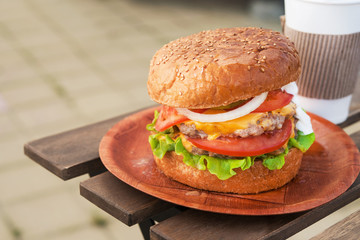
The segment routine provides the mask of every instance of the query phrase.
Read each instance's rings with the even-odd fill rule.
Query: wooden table
[[[101,138],[112,126],[127,115],[123,115],[111,119],[26,143],[24,147],[25,154],[48,170],[65,181],[84,174],[89,174],[90,178],[80,183],[80,194],[91,202],[128,226],[139,224],[145,239],[283,239],[289,237],[360,197],[360,177],[358,176],[355,182],[345,193],[331,201],[314,209],[304,212],[272,216],[244,216],[213,213],[201,211],[175,205],[156,198],[139,191],[122,182],[106,170],[99,158],[98,148]],[[346,239],[354,234],[357,226],[353,224],[355,220],[359,224],[360,212],[345,219],[328,231],[334,239],[342,233]],[[360,111],[352,113],[346,122],[339,125],[343,128],[360,121]],[[360,130],[350,135],[359,149],[360,145]],[[343,232],[336,231],[336,227],[341,227]],[[348,228],[343,228],[344,224]]]

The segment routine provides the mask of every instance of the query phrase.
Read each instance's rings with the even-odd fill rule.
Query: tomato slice
[[[255,156],[260,155],[274,151],[278,149],[285,144],[288,139],[289,139],[292,132],[292,124],[291,120],[287,119],[284,123],[282,128],[274,130],[268,133],[263,134],[258,136],[251,136],[244,138],[239,138],[223,137],[213,140],[186,137],[188,141],[197,147],[214,153],[226,155],[231,156]]]
[[[164,131],[168,128],[180,123],[185,122],[183,121],[190,120],[187,117],[178,113],[175,108],[163,105],[162,106],[160,110],[159,116],[155,125],[155,129],[158,131]],[[198,113],[202,113],[207,109],[194,109],[190,111],[193,111]]]
[[[172,126],[188,120],[188,118],[178,113],[175,108],[170,107],[168,106],[162,105],[161,109],[160,110],[159,116],[156,122],[155,127],[156,130],[161,132]]]
[[[269,92],[267,97],[265,101],[256,109],[252,112],[266,112],[275,110],[283,107],[289,104],[291,101],[293,97],[293,95],[281,90],[282,89],[277,89],[279,90],[274,90]]]

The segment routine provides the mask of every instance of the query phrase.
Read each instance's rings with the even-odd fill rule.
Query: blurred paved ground
[[[64,182],[37,165],[23,155],[22,147],[25,142],[51,134],[101,120],[153,104],[147,96],[146,84],[149,62],[154,52],[164,44],[176,38],[203,30],[221,27],[244,26],[258,26],[280,30],[278,16],[283,13],[280,1],[253,1],[248,4],[244,1],[215,1],[197,0],[193,1],[157,0],[150,1],[140,0],[26,0],[22,1],[0,1],[0,30],[0,239],[98,239],[142,239],[138,226],[128,227],[99,210],[79,195],[78,183],[87,176]]]

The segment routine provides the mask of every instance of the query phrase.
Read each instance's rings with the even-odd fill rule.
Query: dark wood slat
[[[327,229],[322,233],[318,235],[313,238],[310,239],[312,240],[325,240],[329,239],[346,240],[358,240],[360,232],[359,233],[360,219],[360,210],[358,210],[358,211],[352,214],[341,221],[337,223],[331,227]]]
[[[196,210],[188,210],[180,214],[151,227],[151,239],[171,239],[175,240],[186,239],[240,239],[244,238],[249,239],[284,239],[302,230],[328,215],[360,197],[360,176],[358,176],[353,185],[343,194],[337,198],[325,204],[307,212],[283,215],[275,216],[235,216],[205,212],[201,212]],[[360,146],[360,131],[350,135],[359,148]]]
[[[173,239],[171,240],[184,239],[189,240],[194,239],[199,240],[206,239],[210,240],[215,239],[230,239],[260,239],[268,233],[282,226],[286,223],[296,218],[299,214],[292,214],[272,216],[241,216],[220,214],[207,212],[203,212],[196,210],[188,210],[174,217],[164,221],[152,227],[150,234],[152,239],[160,240],[165,239]]]
[[[360,109],[358,109],[355,111],[350,113],[346,121],[340,124],[338,124],[339,127],[344,128],[358,121],[360,121]]]
[[[236,216],[196,211],[198,210],[188,210],[176,216],[162,222],[156,225],[151,228],[151,239],[171,239],[175,240],[188,239],[246,239],[285,239],[302,230],[340,208],[360,197],[360,178],[358,177],[356,186],[354,186],[342,195],[330,202],[305,213],[301,213],[273,216]]]
[[[100,172],[105,169],[100,160],[98,150],[99,144],[102,138],[111,127],[126,116],[133,113],[129,113],[96,123],[72,130],[50,136],[29,142],[24,145],[24,153],[33,160],[48,170],[64,180],[70,179],[87,173]]]
[[[150,234],[149,230],[151,226],[153,226],[155,223],[155,221],[151,219],[146,219],[148,220],[144,220],[144,221],[139,223],[140,229],[144,238],[144,240],[150,240]]]
[[[108,172],[105,172],[80,183],[80,194],[94,204],[119,220],[129,226],[142,222],[145,220],[174,207],[174,205],[151,196],[137,190],[124,183]]]
[[[302,230],[325,217],[355,200],[360,198],[360,177],[358,177],[355,182],[350,189],[343,194],[337,198],[333,200],[328,203],[318,207],[310,211],[288,223],[276,230],[266,235],[264,239],[273,239],[275,240],[282,236],[289,237]]]

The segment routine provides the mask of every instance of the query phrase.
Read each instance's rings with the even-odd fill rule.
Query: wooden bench
[[[331,201],[314,209],[303,212],[272,216],[250,216],[230,215],[201,211],[175,205],[161,200],[134,189],[109,173],[103,165],[99,157],[98,148],[101,139],[112,126],[127,115],[122,115],[111,119],[47,137],[26,143],[24,147],[25,154],[42,166],[62,179],[67,180],[85,174],[89,174],[90,178],[80,183],[80,194],[91,202],[128,226],[139,224],[145,239],[185,239],[283,239],[289,237],[360,197],[360,177],[358,177],[351,187],[343,194]],[[360,111],[351,114],[340,127],[344,128],[352,124],[360,121]],[[339,223],[352,226],[352,221],[359,221],[359,212]],[[360,145],[360,130],[350,135],[359,149]],[[325,233],[327,237],[337,236],[338,232],[331,229]],[[349,234],[357,234],[349,227]],[[322,235],[318,235],[321,240]]]

